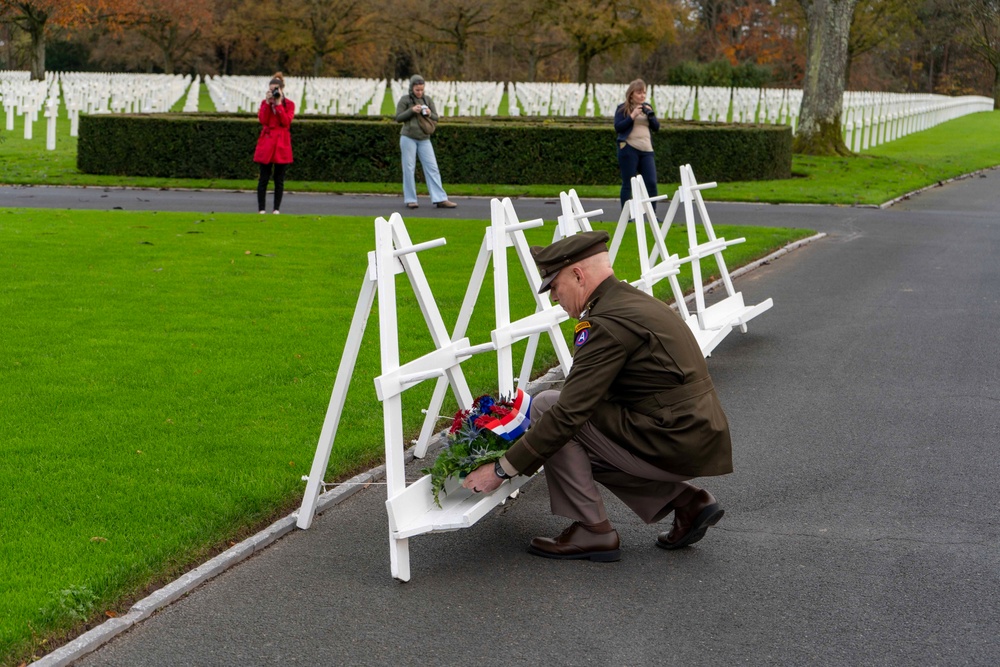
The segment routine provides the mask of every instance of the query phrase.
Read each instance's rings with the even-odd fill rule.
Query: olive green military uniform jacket
[[[666,304],[611,276],[597,287],[576,329],[573,364],[558,400],[506,454],[507,461],[522,474],[533,473],[579,431],[588,420],[605,436],[658,468],[680,475],[695,477],[726,474],[733,471],[729,427],[707,369],[706,361],[695,339],[683,320]]]

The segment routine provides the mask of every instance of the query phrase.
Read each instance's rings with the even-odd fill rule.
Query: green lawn
[[[0,209],[0,415],[0,441],[4,464],[0,469],[0,661],[6,665],[49,650],[41,643],[80,628],[82,619],[100,620],[108,610],[125,610],[122,600],[172,576],[298,504],[320,430],[374,234],[370,218]],[[383,456],[381,413],[371,379],[379,373],[377,316],[372,315],[348,403],[332,458],[328,479],[342,477],[379,462]],[[445,236],[448,244],[419,255],[447,324],[453,326],[482,237],[483,221],[408,219],[414,242]],[[749,239],[727,251],[731,266],[741,265],[809,232],[727,227],[718,234]],[[413,358],[432,348],[411,292],[400,279],[401,359]],[[470,361],[465,369],[474,392],[495,392],[495,357],[483,355]],[[493,293],[487,284],[468,335],[473,343],[488,342]],[[428,382],[405,395],[407,428],[416,428],[431,387]],[[514,317],[534,310],[524,279],[512,280]],[[623,248],[618,272],[626,278],[638,272],[634,240]],[[551,239],[551,226],[528,233],[534,244]],[[538,369],[554,361],[551,349],[542,344]],[[673,226],[672,246],[685,246],[681,228]]]
[[[793,157],[793,178],[784,180],[725,183],[703,193],[706,199],[715,200],[781,203],[823,203],[849,205],[877,205],[925,186],[1000,163],[1000,111],[966,116],[878,147],[855,158]],[[45,123],[35,124],[33,141],[24,141],[22,120],[18,118],[14,132],[0,131],[5,140],[0,146],[0,183],[154,187],[209,189],[255,189],[254,180],[212,180],[149,178],[87,175],[76,171],[76,139],[69,137],[69,120],[61,116],[56,151],[45,151]],[[618,198],[619,186],[582,186],[573,183],[539,186],[446,183],[449,194],[457,196],[534,196],[553,197],[572,187],[583,197]],[[290,180],[285,187],[292,191],[356,193],[361,192],[398,194],[402,191],[399,183],[354,183],[306,182]],[[678,174],[660,174],[661,183],[677,181]],[[211,104],[203,87],[200,108],[210,108]],[[5,127],[4,115],[0,110],[0,128]],[[421,193],[427,194],[423,183],[417,185]]]

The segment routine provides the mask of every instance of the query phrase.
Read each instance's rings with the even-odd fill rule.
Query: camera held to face
[[[279,88],[275,88],[270,90],[270,93],[273,98],[277,100],[281,98],[281,93]]]

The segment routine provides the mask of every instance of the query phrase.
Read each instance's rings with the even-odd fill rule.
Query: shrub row
[[[435,152],[445,183],[600,185],[620,183],[613,130],[609,119],[572,119],[444,118],[434,136]],[[81,116],[78,147],[78,168],[85,173],[131,176],[220,179],[254,179],[258,170],[251,160],[259,130],[257,118],[229,114],[121,114]],[[679,165],[691,164],[700,181],[763,180],[791,177],[791,129],[785,126],[684,123],[670,121],[653,137],[659,181],[677,182]],[[294,163],[288,174],[289,180],[347,182],[392,182],[400,180],[399,124],[385,118],[378,119],[299,115],[292,124]]]

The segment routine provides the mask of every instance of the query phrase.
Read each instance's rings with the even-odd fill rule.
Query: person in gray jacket
[[[415,74],[410,78],[409,92],[398,100],[396,111],[396,121],[402,123],[400,142],[402,161],[404,200],[408,208],[413,209],[418,208],[415,178],[416,158],[419,157],[432,201],[438,208],[454,208],[458,205],[449,201],[442,184],[440,173],[429,134],[421,126],[421,117],[428,119],[436,124],[439,118],[431,98],[424,95],[425,81],[419,74]]]

